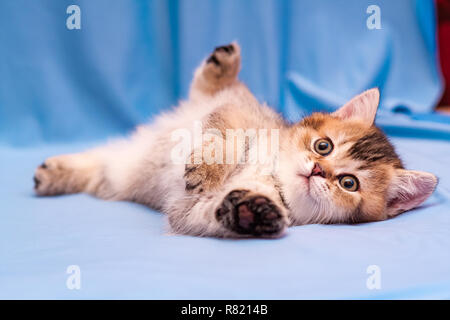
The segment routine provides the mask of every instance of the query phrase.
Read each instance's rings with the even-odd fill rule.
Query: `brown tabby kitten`
[[[296,124],[289,124],[267,106],[259,103],[237,76],[240,69],[240,47],[235,43],[215,49],[196,71],[191,88],[189,101],[183,102],[174,110],[160,116],[151,124],[142,126],[129,138],[81,153],[58,156],[48,159],[35,170],[35,192],[42,196],[82,192],[86,192],[104,199],[136,201],[167,213],[172,233],[224,237],[246,237],[250,236],[279,237],[288,226],[312,223],[352,223],[383,220],[420,205],[436,188],[437,178],[430,173],[406,170],[388,139],[373,123],[379,102],[379,89],[371,89],[354,98],[334,113],[315,113]]]

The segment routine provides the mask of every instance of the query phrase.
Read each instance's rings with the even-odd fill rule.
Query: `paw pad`
[[[221,205],[216,212],[216,218],[227,228],[239,234],[258,236],[271,236],[281,234],[286,226],[286,221],[277,205],[265,196],[254,194],[247,190],[234,190],[227,195]]]
[[[37,189],[39,186],[41,182],[36,176],[33,177],[34,185],[34,189]]]
[[[215,48],[214,52],[223,51],[227,52],[228,53],[233,53],[235,50],[233,45],[231,44],[227,45],[218,47]]]
[[[220,65],[220,63],[216,56],[214,54],[212,55],[207,59],[207,63],[213,63],[218,66]]]
[[[217,66],[229,65],[231,62],[231,64],[236,63],[234,58],[233,60],[233,57],[239,56],[237,55],[236,54],[237,50],[234,44],[228,44],[230,45],[220,46],[215,48],[213,52],[208,58],[206,61],[207,64],[213,64]]]

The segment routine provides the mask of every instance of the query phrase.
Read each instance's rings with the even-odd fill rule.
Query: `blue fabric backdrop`
[[[123,133],[186,96],[193,70],[214,46],[237,40],[242,45],[243,65],[241,76],[260,100],[264,100],[294,121],[302,114],[311,110],[335,108],[353,95],[377,85],[382,91],[382,107],[386,110],[398,109],[421,113],[430,112],[440,96],[441,89],[436,50],[434,8],[432,1],[409,0],[375,1],[381,10],[381,29],[368,30],[366,8],[374,1],[358,0],[319,1],[287,0],[239,0],[217,1],[193,0],[116,1],[98,0],[78,1],[56,0],[5,0],[0,3],[0,141],[15,145],[25,145],[51,141],[73,141],[103,138],[112,134]],[[66,9],[72,3],[81,7],[81,30],[67,30],[66,25]]]
[[[0,196],[0,298],[237,298],[246,299],[269,298],[450,298],[450,170],[450,118],[430,113],[442,90],[436,53],[434,5],[432,1],[418,0],[373,1],[359,0],[233,0],[219,1],[197,0],[176,1],[74,0],[1,0],[0,5]],[[104,202],[81,194],[52,198],[33,197],[32,179],[35,167],[47,157],[61,153],[80,151],[112,135],[121,135],[185,97],[194,68],[214,47],[233,40],[241,42],[243,58],[242,78],[260,100],[264,100],[292,120],[314,110],[331,110],[367,88],[378,86],[383,94],[377,121],[389,134],[408,167],[434,172],[441,179],[437,191],[423,207],[388,221],[356,225],[313,225],[291,228],[286,237],[276,240],[226,240],[164,235],[165,216],[137,204]],[[73,3],[81,7],[81,30],[68,30],[66,8]],[[381,8],[381,30],[370,30],[366,27],[367,7],[374,4]],[[81,270],[81,290],[69,290],[66,285],[68,265],[78,265]],[[381,289],[370,291],[366,285],[369,265],[378,265],[381,271]]]

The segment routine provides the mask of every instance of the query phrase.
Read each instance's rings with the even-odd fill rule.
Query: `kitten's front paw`
[[[216,219],[220,222],[228,229],[241,235],[262,236],[275,237],[281,235],[287,226],[287,222],[278,206],[265,196],[253,193],[247,190],[234,190],[225,197],[222,203],[216,211]]]
[[[240,65],[240,46],[236,43],[232,43],[224,46],[216,47],[212,54],[207,58],[206,63],[204,71],[208,74],[213,74],[217,77],[235,77],[239,71]]]

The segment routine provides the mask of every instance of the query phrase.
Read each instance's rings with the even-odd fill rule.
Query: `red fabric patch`
[[[450,105],[450,0],[437,0],[438,20],[438,33],[439,53],[442,73],[445,80],[445,90],[442,98],[439,104],[442,105]]]

